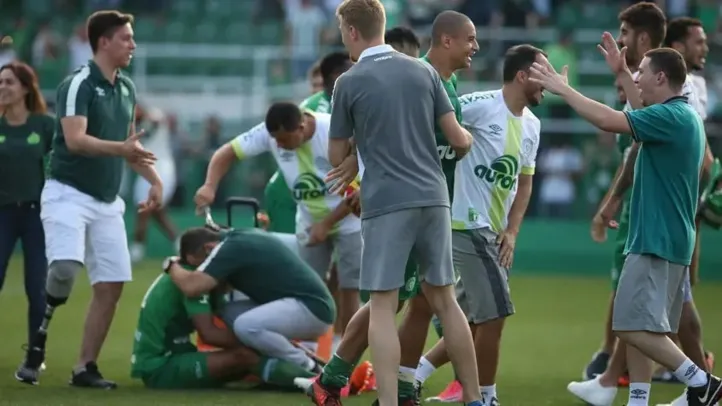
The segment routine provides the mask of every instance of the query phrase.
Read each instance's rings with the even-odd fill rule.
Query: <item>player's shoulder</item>
[[[135,85],[133,81],[124,71],[120,70],[117,75],[117,79],[121,84],[122,85],[126,86],[129,90],[135,93],[136,89]]]
[[[317,104],[321,97],[322,97],[323,91],[319,91],[311,95],[306,98],[300,103],[300,107],[303,108],[310,108]]]
[[[539,118],[526,106],[522,114],[522,121],[527,127],[531,131],[525,131],[524,137],[531,138],[535,143],[539,142],[541,127],[541,122]]]
[[[535,124],[533,125],[539,126],[540,124],[540,119],[532,112],[530,108],[526,107],[525,107],[522,114],[522,119],[529,122]]]
[[[331,119],[331,114],[327,113],[311,111],[307,111],[307,114],[309,114],[313,116],[316,121],[317,130],[319,128],[325,128],[326,130],[329,128]]]
[[[501,89],[496,90],[482,91],[478,91],[466,94],[459,97],[459,101],[463,109],[477,108],[486,108],[495,107],[501,105],[499,101],[503,102],[503,98],[501,96]]]
[[[57,89],[59,92],[68,91],[72,88],[75,92],[81,89],[92,89],[91,69],[89,65],[83,65],[65,77],[59,84]]]
[[[684,83],[682,87],[682,96],[689,98],[693,97],[695,93],[695,89],[693,79],[691,74],[688,74]]]

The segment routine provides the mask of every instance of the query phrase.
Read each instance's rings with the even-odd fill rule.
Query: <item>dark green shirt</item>
[[[437,124],[435,129],[436,141],[443,172],[446,178],[450,200],[453,201],[454,177],[457,161],[456,153],[450,146],[443,132]],[[442,83],[454,110],[457,121],[461,124],[462,118],[462,114],[461,107],[457,91],[457,78],[456,74],[452,74],[448,81],[442,78]],[[420,59],[431,65],[428,54]]]
[[[244,229],[229,231],[225,237],[215,248],[206,260],[198,269],[242,292],[259,305],[287,298],[295,298],[302,302],[319,320],[330,324],[334,322],[336,312],[333,299],[328,289],[317,273],[277,238],[265,231],[254,229]]]
[[[705,148],[705,135],[703,121],[684,97],[675,97],[662,104],[656,104],[642,109],[625,112],[635,141],[641,143],[636,162],[631,198],[629,234],[624,254],[654,255],[676,264],[689,265],[695,243],[695,221],[699,192],[699,180]]]
[[[113,202],[118,195],[123,169],[124,159],[119,156],[88,156],[70,152],[66,144],[60,121],[63,117],[82,116],[87,118],[87,134],[106,141],[123,141],[128,137],[134,118],[136,99],[135,87],[131,80],[120,72],[116,76],[115,83],[111,84],[103,75],[96,64],[90,60],[88,65],[83,66],[65,79],[57,88],[57,135],[54,139],[50,168],[50,177],[74,188],[103,202]]]
[[[14,126],[9,125],[4,117],[0,117],[0,206],[13,203],[34,202],[39,202],[45,178],[45,171],[44,158],[50,149],[54,132],[55,123],[53,117],[42,114],[31,114],[24,125]]]

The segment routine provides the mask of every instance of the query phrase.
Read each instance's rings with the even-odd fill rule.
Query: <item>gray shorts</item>
[[[338,283],[340,288],[345,289],[359,289],[359,280],[362,246],[361,231],[344,235],[340,234],[332,235],[323,243],[311,246],[298,245],[298,251],[301,258],[321,276],[322,280],[327,280],[327,276],[334,259],[337,255],[337,260]],[[338,254],[334,255],[334,251]]]
[[[363,246],[361,266],[360,289],[371,291],[387,291],[401,288],[405,283],[405,268],[411,254],[419,264],[419,279],[435,286],[446,286],[454,284],[454,276],[451,247],[451,229],[450,208],[443,206],[426,207],[405,209],[362,220]]]
[[[453,256],[454,266],[459,276],[456,286],[457,301],[471,324],[479,324],[489,321],[510,316],[515,312],[511,301],[508,280],[509,270],[501,266],[499,262],[499,246],[496,242],[497,234],[487,228],[474,230],[452,231]]]
[[[646,331],[656,333],[677,333],[685,295],[685,280],[689,267],[671,262],[652,255],[627,254],[614,301],[612,327],[614,331]]]

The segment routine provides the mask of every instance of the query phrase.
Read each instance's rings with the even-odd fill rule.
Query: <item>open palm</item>
[[[598,44],[597,47],[602,55],[603,55],[608,65],[614,74],[618,74],[623,72],[627,69],[626,58],[627,47],[623,47],[620,51],[618,44],[610,32],[603,32],[601,44]]]
[[[541,64],[535,61],[530,68],[530,76],[529,80],[542,86],[546,90],[554,94],[559,94],[566,88],[568,88],[568,79],[567,77],[568,67],[564,66],[561,73],[557,73],[551,65],[547,63],[545,64]]]

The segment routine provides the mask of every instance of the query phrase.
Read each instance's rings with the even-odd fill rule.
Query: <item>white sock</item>
[[[480,386],[480,393],[484,402],[487,402],[496,397],[496,385],[494,384],[495,385],[485,386]]]
[[[707,374],[696,365],[688,358],[674,371],[674,376],[689,387],[700,387],[707,384]]]
[[[415,383],[416,369],[402,366],[399,367],[398,379],[403,382],[414,383]]]
[[[420,360],[417,368],[415,377],[416,381],[423,384],[435,371],[436,369],[426,358],[422,356]]]
[[[648,406],[650,389],[651,389],[651,384],[647,383],[630,383],[629,388],[629,396],[627,406]]]

